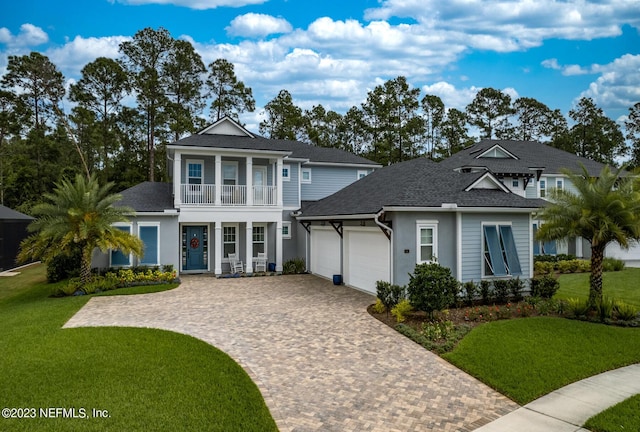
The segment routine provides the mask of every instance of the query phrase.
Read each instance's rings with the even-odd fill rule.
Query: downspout
[[[384,210],[380,210],[379,212],[374,215],[374,223],[380,227],[383,231],[383,232],[387,231],[391,234],[389,235],[390,249],[390,278],[389,282],[393,284],[394,280],[394,259],[393,236],[393,229],[380,222],[379,218],[384,214]]]

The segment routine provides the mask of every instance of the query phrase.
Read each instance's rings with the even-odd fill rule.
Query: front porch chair
[[[244,273],[244,269],[243,262],[237,258],[237,254],[235,253],[229,253],[228,256],[231,272],[231,273],[235,274],[240,273]]]
[[[267,260],[266,253],[262,252],[258,252],[258,255],[256,259],[255,257],[255,271],[257,272],[259,271],[266,272],[267,264]]]

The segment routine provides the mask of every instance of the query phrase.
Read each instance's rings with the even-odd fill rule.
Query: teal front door
[[[186,226],[186,266],[184,270],[203,270],[207,268],[205,257],[205,244],[206,240],[205,233],[205,228],[200,226]]]

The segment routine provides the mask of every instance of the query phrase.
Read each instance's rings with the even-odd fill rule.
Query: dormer
[[[512,153],[508,151],[498,144],[496,144],[485,151],[480,153],[475,159],[487,158],[510,159],[518,160],[519,158]]]
[[[225,116],[207,127],[199,132],[197,133],[200,135],[217,135],[238,136],[254,138],[256,137],[241,125],[229,117]]]
[[[486,172],[486,173],[477,178],[475,181],[465,188],[465,191],[469,191],[479,189],[488,190],[500,190],[507,193],[512,193],[495,175],[490,172]]]

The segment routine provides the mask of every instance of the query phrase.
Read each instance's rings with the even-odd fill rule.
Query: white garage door
[[[376,281],[381,280],[390,281],[390,243],[386,236],[378,228],[365,229],[361,228],[352,230],[345,227],[344,233],[345,239],[345,283],[349,285],[371,293],[376,295]]]
[[[640,267],[640,243],[632,241],[628,250],[623,249],[617,242],[613,242],[609,244],[606,248],[605,252],[605,256],[623,260],[628,267]]]
[[[312,273],[332,279],[334,275],[341,273],[340,258],[340,238],[338,234],[332,227],[327,228],[311,227],[311,243],[310,250],[311,256],[310,261]]]

